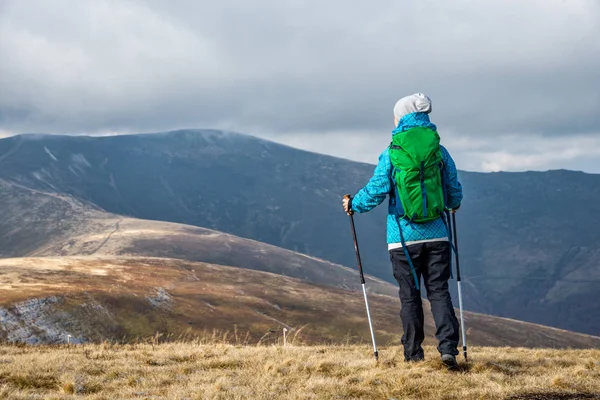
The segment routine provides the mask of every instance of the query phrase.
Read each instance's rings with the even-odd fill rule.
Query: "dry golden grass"
[[[426,347],[427,361],[420,363],[403,363],[402,349],[396,346],[381,348],[379,363],[374,361],[370,348],[365,345],[343,346],[247,346],[197,341],[192,343],[134,344],[119,345],[109,344],[28,347],[24,346],[0,346],[0,399],[70,399],[74,398],[101,399],[137,398],[142,399],[449,399],[565,399],[600,398],[600,350],[536,350],[516,348],[471,348],[472,363],[462,364],[459,372],[449,372],[441,365],[434,347]]]

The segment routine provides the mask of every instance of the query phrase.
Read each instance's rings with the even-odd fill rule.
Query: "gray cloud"
[[[589,147],[567,159],[551,157],[557,146],[600,144],[600,4],[595,0],[491,0],[483,2],[460,0],[385,1],[353,4],[339,0],[251,1],[149,1],[7,0],[0,11],[0,129],[5,132],[126,132],[153,131],[185,127],[219,127],[253,134],[315,150],[372,162],[389,138],[393,104],[399,97],[421,90],[434,99],[433,118],[459,163],[475,170],[556,168],[565,166],[600,172]],[[339,138],[352,138],[352,145],[338,145]],[[472,143],[469,150],[463,150],[461,143]]]

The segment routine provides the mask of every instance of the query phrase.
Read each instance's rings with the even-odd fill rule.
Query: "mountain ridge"
[[[374,168],[376,163],[367,162],[355,160],[348,158],[304,149],[273,140],[264,138],[254,134],[215,128],[179,128],[165,131],[113,134],[104,135],[84,134],[48,133],[38,133],[28,132],[18,133],[8,137],[0,138],[0,140],[11,138],[26,137],[30,137],[34,139],[39,139],[55,137],[64,137],[87,138],[98,139],[119,137],[144,136],[165,136],[189,133],[204,134],[208,132],[247,138],[266,143],[271,144],[301,152],[320,155],[344,161],[348,161],[353,163],[366,165]],[[588,175],[600,175],[600,173],[569,169],[565,168],[554,168],[542,170],[528,169],[516,171],[501,170],[499,171],[478,171],[462,169],[457,170],[462,173],[488,175],[501,174],[546,173],[574,173]]]

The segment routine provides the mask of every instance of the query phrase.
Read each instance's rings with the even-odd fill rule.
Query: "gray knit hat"
[[[415,94],[402,98],[395,104],[394,109],[394,115],[396,119],[400,120],[405,115],[417,112],[421,112],[430,113],[432,109],[432,105],[431,101],[429,97],[422,93],[415,93]]]

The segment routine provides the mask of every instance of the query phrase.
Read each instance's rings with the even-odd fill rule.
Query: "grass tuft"
[[[10,372],[0,374],[0,384],[6,384],[21,390],[33,389],[46,390],[56,389],[59,385],[58,379],[54,376],[50,375],[44,375],[31,371],[30,373],[22,374],[13,374]]]
[[[63,384],[62,388],[64,393],[67,394],[75,394],[76,390],[75,387],[75,383],[71,382],[67,382]]]

